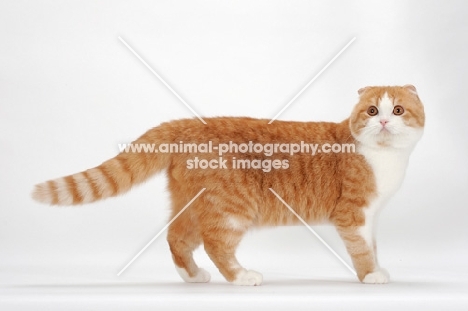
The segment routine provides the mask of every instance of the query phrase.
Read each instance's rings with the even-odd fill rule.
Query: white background
[[[466,81],[468,77],[468,8],[464,1],[68,1],[1,1],[0,8],[0,306],[3,310],[59,310],[165,308],[249,307],[354,309],[358,307],[396,310],[411,307],[463,309],[468,306],[467,204],[468,176]],[[264,284],[257,288],[239,288],[226,283],[201,249],[196,254],[199,264],[211,272],[214,280],[209,284],[183,284],[174,269],[164,233],[120,278],[115,274],[164,226],[169,216],[169,202],[163,173],[124,196],[81,207],[59,208],[40,205],[29,199],[33,184],[94,167],[117,153],[117,143],[129,142],[150,128],[166,121],[194,116],[117,38],[122,36],[201,116],[233,116],[272,117],[354,36],[357,40],[280,116],[282,120],[315,121],[340,121],[346,118],[357,100],[357,89],[369,85],[415,85],[425,105],[427,120],[425,134],[412,155],[404,184],[382,214],[378,234],[380,262],[392,275],[392,283],[382,286],[366,286],[359,283],[303,226],[256,230],[246,236],[239,250],[240,261],[246,266],[264,273]],[[351,262],[333,228],[315,227],[346,261]]]

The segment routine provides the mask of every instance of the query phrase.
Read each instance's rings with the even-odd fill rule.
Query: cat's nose
[[[390,121],[383,119],[381,120],[380,121],[381,124],[384,128],[385,126],[385,125]]]

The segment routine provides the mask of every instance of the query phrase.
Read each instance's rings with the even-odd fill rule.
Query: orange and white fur
[[[274,189],[307,223],[329,222],[334,225],[342,238],[352,259],[359,280],[364,283],[387,283],[389,275],[378,265],[374,233],[375,219],[382,207],[401,185],[412,149],[422,135],[425,118],[423,106],[413,85],[391,87],[367,87],[359,90],[359,100],[349,118],[339,123],[323,122],[294,122],[278,121],[268,124],[268,120],[230,117],[206,118],[206,126],[196,119],[178,120],[162,124],[148,131],[133,143],[152,144],[188,142],[201,143],[212,141],[214,145],[231,141],[238,143],[293,143],[302,141],[320,143],[355,143],[356,153],[317,153],[314,157],[309,154],[274,154],[274,158],[289,161],[289,169],[272,169],[269,173],[258,169],[187,169],[186,162],[196,156],[206,159],[218,159],[218,154],[172,153],[142,153],[124,152],[92,169],[36,185],[33,194],[35,200],[53,205],[74,205],[96,201],[123,193],[166,168],[172,204],[172,218],[203,188],[207,189],[170,225],[167,237],[177,271],[186,282],[209,282],[210,274],[194,262],[192,252],[201,244],[226,280],[238,285],[261,285],[262,274],[241,267],[235,256],[235,251],[247,229],[255,227],[295,224],[299,221],[268,188]],[[224,154],[225,157],[234,156],[240,159],[264,159],[269,158],[261,153],[247,154]]]

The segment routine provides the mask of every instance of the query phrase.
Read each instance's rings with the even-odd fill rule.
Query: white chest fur
[[[370,247],[373,245],[374,233],[375,228],[374,223],[377,215],[386,202],[398,189],[401,185],[405,174],[411,149],[382,148],[364,147],[362,146],[357,149],[365,158],[371,167],[375,178],[377,195],[367,208],[364,209],[365,219],[365,223],[360,229],[360,233]]]
[[[396,192],[401,185],[405,174],[411,150],[391,148],[377,148],[361,146],[357,149],[365,158],[371,167],[375,178],[377,194],[377,200],[381,201],[385,201]]]

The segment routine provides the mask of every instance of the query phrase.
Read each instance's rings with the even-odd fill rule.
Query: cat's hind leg
[[[194,283],[202,283],[210,281],[210,274],[205,270],[198,267],[193,258],[193,251],[203,242],[197,227],[190,221],[189,212],[185,215],[183,214],[170,225],[167,238],[175,265],[177,271],[185,282]]]

